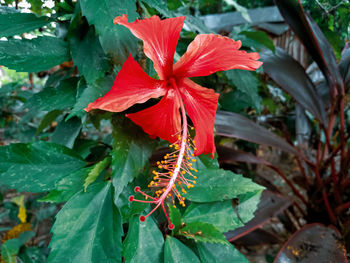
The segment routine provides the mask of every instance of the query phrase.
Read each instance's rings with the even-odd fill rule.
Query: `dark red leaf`
[[[301,65],[283,50],[277,47],[274,55],[270,50],[263,53],[262,58],[264,63],[263,66],[264,70],[282,89],[288,93],[305,109],[311,113],[322,123],[327,124],[326,115],[323,103],[312,82]]]
[[[330,227],[327,227],[321,224],[315,223],[313,224],[308,224],[292,235],[282,248],[275,259],[275,263],[295,262],[302,263],[334,262],[340,263],[343,262],[347,262],[345,247],[342,242],[340,233],[336,230]]]
[[[255,246],[268,245],[281,243],[281,239],[276,235],[269,232],[263,229],[256,229],[250,233],[236,240],[235,240],[234,244],[240,246]]]
[[[335,55],[330,44],[316,23],[305,12],[300,1],[294,0],[274,0],[281,14],[308,51],[308,52],[327,78],[328,82],[331,86],[337,85],[341,88],[342,80],[338,68]]]
[[[222,111],[218,111],[216,115],[215,124],[216,134],[228,137],[232,137],[256,143],[270,146],[278,148],[284,151],[292,153],[297,155],[299,154],[296,148],[287,142],[283,139],[272,132],[241,115],[234,113]]]

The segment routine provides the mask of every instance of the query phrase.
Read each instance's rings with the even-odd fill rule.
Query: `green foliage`
[[[30,144],[26,144],[20,143],[2,147],[0,149],[0,179],[1,185],[6,185],[19,191],[40,192],[46,191],[54,188],[56,183],[62,178],[79,169],[85,166],[86,162],[81,159],[75,152],[63,146],[52,143],[42,142],[37,142]]]
[[[69,200],[57,215],[55,223],[52,229],[53,236],[50,244],[51,252],[48,261],[49,263],[58,262],[75,262],[79,261],[86,262],[121,262],[122,237],[123,232],[120,213],[113,203],[112,196],[112,188],[110,183],[97,183],[89,187],[86,192],[80,191]]]
[[[5,263],[16,263],[17,261],[16,255],[17,255],[20,248],[23,245],[31,238],[36,235],[35,234],[35,233],[31,231],[28,231],[21,233],[19,237],[11,239],[3,243],[1,249],[1,256]]]
[[[80,2],[82,13],[88,20],[89,24],[94,25],[99,36],[100,42],[104,51],[112,56],[115,63],[121,63],[125,61],[130,52],[131,53],[135,54],[137,46],[136,40],[132,35],[129,30],[122,26],[112,24],[115,17],[127,14],[130,21],[134,21],[137,17],[135,1],[121,0],[81,0]]]
[[[167,235],[166,240],[164,247],[164,262],[167,263],[200,263],[200,261],[196,255],[192,250],[175,238]]]
[[[124,189],[140,172],[146,164],[151,156],[154,143],[149,139],[147,135],[140,131],[141,130],[129,121],[124,121],[123,125],[118,124],[119,128],[116,125],[113,133],[114,141],[114,151],[111,153],[112,157],[113,179],[113,183],[115,190],[115,198],[117,199]]]
[[[29,13],[20,13],[15,9],[11,9],[0,7],[1,11],[0,22],[0,37],[7,37],[15,35],[20,35],[20,34],[29,32],[33,30],[44,26],[53,21],[47,16],[37,17],[36,15]]]
[[[230,230],[235,229],[242,226],[250,220],[253,216],[254,211],[255,211],[260,200],[261,190],[260,191],[248,193],[239,197],[239,203],[237,207],[234,206],[231,200],[220,202],[198,204],[200,203],[192,203],[187,209],[184,215],[183,220],[187,223],[199,221],[211,224],[215,227],[222,232],[226,232]]]
[[[70,59],[67,43],[61,39],[55,37],[43,36],[29,40],[25,39],[20,40],[16,39],[10,39],[6,41],[0,41],[0,56],[2,65],[17,71],[28,72],[38,72],[49,69]]]
[[[189,239],[193,239],[198,242],[205,242],[214,243],[229,244],[225,237],[216,227],[211,224],[205,223],[198,221],[194,221],[192,222],[187,224],[182,228],[179,231],[179,235],[181,235]]]
[[[235,198],[239,195],[244,194],[248,192],[253,192],[264,189],[263,187],[256,184],[251,179],[245,178],[241,175],[235,174],[233,172],[220,169],[201,169],[197,174],[198,179],[195,187],[190,189],[184,196],[188,199],[192,201],[199,202],[210,202],[226,200],[230,199]]]
[[[72,107],[75,103],[76,87],[78,79],[74,77],[74,78],[65,79],[59,82],[59,85],[55,87],[46,87],[41,91],[33,95],[27,102],[25,106],[29,108],[35,108],[43,111],[62,110]]]
[[[239,112],[248,107],[252,107],[259,112],[261,111],[261,99],[258,94],[258,79],[255,73],[243,70],[234,69],[225,72],[230,84],[233,84],[236,88],[236,90],[230,92],[223,97],[220,101],[224,109],[230,111],[235,112]]]
[[[154,263],[163,262],[162,257],[164,240],[162,234],[153,218],[149,218],[144,222],[139,221],[138,217],[132,217],[129,224],[129,230],[126,238],[123,243],[123,254],[126,263],[133,262],[137,262]]]
[[[111,158],[110,157],[106,157],[105,159],[98,163],[92,168],[84,182],[84,192],[90,184],[94,182],[104,169],[110,164],[111,160]]]
[[[88,83],[95,83],[95,81],[103,77],[108,70],[109,72],[109,66],[108,61],[103,51],[98,38],[95,34],[94,30],[90,29],[87,34],[82,40],[81,36],[77,33],[70,38],[70,49],[73,60],[79,71],[84,77]]]
[[[249,261],[236,249],[230,244],[226,245],[219,244],[205,243],[199,242],[201,243],[197,243],[197,247],[201,262],[206,263],[218,263],[233,262],[248,263]]]

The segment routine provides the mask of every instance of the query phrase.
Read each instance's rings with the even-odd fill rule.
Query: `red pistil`
[[[196,176],[192,175],[192,171],[197,172],[197,170],[192,167],[192,162],[197,161],[194,157],[193,151],[196,150],[194,146],[194,142],[189,136],[186,112],[182,100],[180,103],[180,107],[182,115],[182,131],[178,134],[172,135],[177,137],[177,141],[168,147],[175,149],[172,153],[166,154],[161,162],[157,162],[158,167],[160,170],[159,172],[153,171],[154,176],[153,179],[148,186],[152,188],[156,188],[155,197],[146,194],[137,186],[134,190],[144,196],[146,200],[137,200],[132,196],[129,197],[129,201],[135,201],[145,203],[152,203],[156,205],[146,216],[140,216],[140,221],[142,222],[156,210],[161,205],[168,222],[168,227],[171,231],[175,226],[171,222],[164,205],[164,201],[171,197],[173,206],[176,207],[174,197],[178,200],[180,205],[185,206],[185,198],[181,196],[181,192],[185,194],[187,193],[185,187],[189,188],[194,187]]]

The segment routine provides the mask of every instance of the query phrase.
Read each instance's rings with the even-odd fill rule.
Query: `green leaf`
[[[86,167],[72,173],[60,180],[55,186],[54,190],[50,191],[51,192],[44,197],[39,200],[41,202],[50,202],[59,203],[68,201],[75,194],[83,189],[83,186],[85,179],[91,171],[93,167]]]
[[[17,263],[16,255],[18,254],[20,247],[26,243],[29,239],[35,236],[35,233],[32,231],[28,231],[21,233],[19,237],[17,238],[12,239],[8,240],[2,244],[1,251],[1,256],[4,262],[9,263]]]
[[[255,73],[243,70],[235,69],[236,70],[231,70],[224,72],[228,78],[230,83],[237,87],[237,92],[232,92],[225,94],[220,101],[222,105],[225,109],[233,112],[237,112],[249,106],[254,107],[257,111],[261,112],[261,99],[258,93],[258,83],[259,85],[258,79]]]
[[[142,0],[143,3],[145,3],[152,8],[156,9],[159,13],[166,17],[173,17],[176,15],[171,11],[169,10],[166,3],[162,0]]]
[[[6,185],[19,191],[38,192],[47,191],[54,188],[56,183],[61,179],[71,173],[85,166],[86,164],[75,152],[63,146],[52,143],[44,142],[41,141],[30,144],[21,143],[0,147],[0,185]]]
[[[186,13],[186,17],[185,24],[189,30],[193,32],[197,32],[203,34],[212,33],[211,30],[206,27],[201,19],[197,17],[187,14]],[[175,12],[169,10],[166,3],[164,1],[160,0],[141,0],[148,5],[152,8],[156,9],[159,13],[168,18],[173,17],[179,16],[183,15],[183,14]]]
[[[255,210],[260,201],[262,190],[257,191],[243,195],[239,197],[239,203],[237,207],[234,206],[231,200],[221,201],[223,202],[206,203],[202,204],[192,203],[187,209],[184,215],[183,219],[185,223],[188,223],[198,221],[208,223],[214,225],[219,231],[224,232],[235,229],[242,226],[251,219],[253,218]]]
[[[30,11],[31,9],[34,13],[41,14],[42,8],[42,0],[29,0],[27,1],[31,4]]]
[[[268,48],[273,51],[275,50],[275,46],[274,46],[273,42],[264,31],[253,31],[255,32],[247,31],[243,31],[239,33],[242,34],[251,39],[252,39]]]
[[[11,69],[13,69],[19,72],[38,72],[49,69],[70,59],[67,43],[61,39],[54,37],[45,36],[39,37],[30,40],[26,39],[19,40],[17,39],[12,39],[5,41],[0,41],[0,58],[1,64]]]
[[[200,243],[197,243],[198,252],[202,263],[225,263],[230,262],[249,263],[249,261],[235,248],[229,243],[226,245],[198,242]]]
[[[55,121],[58,116],[64,111],[60,110],[54,110],[49,112],[48,112],[44,117],[41,122],[37,129],[36,134],[38,134],[40,133],[54,121]]]
[[[135,53],[138,46],[138,44],[135,38],[128,29],[120,25],[114,25],[113,21],[115,17],[127,14],[130,22],[135,20],[137,17],[135,1],[121,0],[81,0],[80,2],[82,13],[87,19],[90,25],[93,24],[99,36],[101,45],[105,52],[111,55],[115,63],[120,63],[124,62],[130,53]]]
[[[216,228],[211,224],[206,223],[197,221],[195,221],[185,225],[185,226],[178,231],[178,235],[179,234],[189,239],[193,239],[196,241],[205,242],[216,243],[227,244],[228,242],[223,234]]]
[[[196,263],[200,263],[199,259],[193,251],[178,240],[176,238],[169,236],[167,236],[164,248],[164,262],[167,263]]]
[[[114,136],[114,145],[112,153],[112,164],[111,166],[113,170],[113,185],[115,189],[115,199],[117,199],[123,190],[140,172],[146,164],[151,156],[154,144],[152,140],[150,140],[148,135],[143,132],[135,125],[128,120],[125,119],[114,125],[113,138]]]
[[[98,163],[92,168],[84,182],[84,191],[86,191],[87,187],[97,179],[97,178],[106,167],[108,167],[111,161],[111,158],[108,156],[103,160]]]
[[[136,263],[140,262],[145,263],[152,263],[163,262],[162,257],[163,247],[164,241],[163,236],[157,225],[154,221],[152,217],[148,217],[145,222],[140,222],[138,217],[134,216],[130,221],[129,226],[129,230],[126,238],[123,243],[123,254],[126,263],[133,262],[131,263]]]
[[[60,110],[64,110],[73,106],[75,102],[76,89],[77,83],[77,78],[66,79],[61,81],[57,87],[46,87],[41,91],[35,94],[26,102],[25,107],[30,109],[34,108],[45,111]]]
[[[89,105],[87,104],[94,102],[97,98],[101,97],[107,93],[111,88],[113,83],[114,78],[110,75],[96,81],[95,83],[91,84],[86,84],[84,80],[80,80],[78,84],[78,89],[76,101],[72,110],[70,114],[67,118],[68,119],[72,117],[73,116],[77,116],[82,117],[85,113],[84,109]]]
[[[3,9],[3,7],[0,7],[2,9],[0,17],[0,37],[7,37],[22,34],[44,26],[53,20],[47,16],[37,17],[36,15],[29,13],[22,13],[14,11],[6,9]]]
[[[95,36],[95,31],[91,28],[83,39],[80,39],[76,33],[71,39],[70,37],[70,49],[73,60],[79,71],[84,77],[88,83],[94,83],[98,79],[104,77],[106,72],[109,71],[109,65],[108,61],[100,44],[98,37]]]
[[[50,244],[51,251],[48,261],[49,263],[76,262],[121,262],[122,237],[123,233],[120,213],[113,203],[112,197],[111,184],[102,182],[90,186],[86,192],[80,191],[70,199],[56,216],[56,221],[51,231],[53,234]]]
[[[182,195],[187,199],[197,202],[210,202],[226,200],[234,198],[239,195],[244,194],[248,192],[255,192],[264,189],[263,187],[255,183],[250,179],[246,178],[241,175],[232,173],[234,172],[221,169],[200,169],[196,174],[198,179],[196,184],[194,188],[189,189],[186,194]]]
[[[169,217],[171,222],[174,224],[175,228],[173,230],[174,233],[176,233],[180,227],[181,225],[181,215],[180,211],[176,208],[171,205],[173,204],[168,203],[169,213]]]
[[[51,139],[52,142],[63,145],[69,148],[73,148],[75,141],[79,134],[82,127],[82,123],[80,119],[76,117],[72,118],[68,119],[70,120],[63,120],[59,123],[54,132]]]

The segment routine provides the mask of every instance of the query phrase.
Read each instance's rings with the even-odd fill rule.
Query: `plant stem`
[[[268,165],[268,167],[269,167],[275,171],[275,172],[279,174],[282,179],[287,183],[292,190],[295,195],[306,205],[308,204],[306,200],[301,194],[299,191],[288,178],[284,175],[282,171],[278,170],[280,169],[272,165]]]

